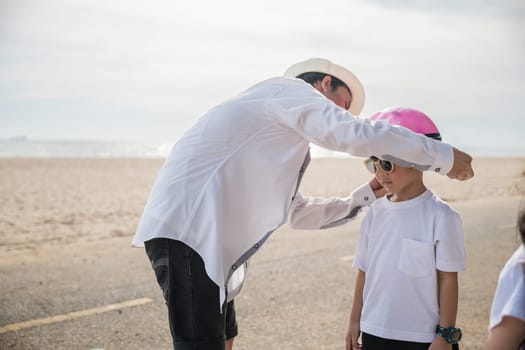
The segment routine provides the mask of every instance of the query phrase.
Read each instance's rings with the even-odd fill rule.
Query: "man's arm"
[[[438,270],[438,291],[440,318],[440,325],[446,328],[455,326],[457,314],[458,300],[458,279],[457,272],[446,272]],[[429,350],[450,350],[451,346],[442,336],[436,336]]]
[[[473,176],[470,156],[454,148],[450,145],[413,132],[405,128],[392,126],[385,122],[373,122],[367,119],[356,118],[305,84],[295,84],[283,89],[266,103],[268,115],[272,116],[278,122],[289,127],[309,141],[327,149],[348,153],[355,156],[366,157],[374,155],[382,158],[387,157],[394,158],[418,169],[433,171],[460,180],[466,180]]]
[[[295,229],[323,229],[338,226],[346,223],[354,219],[362,207],[370,205],[377,198],[381,197],[385,194],[385,190],[375,178],[368,183],[361,186],[351,193],[349,197],[344,198],[334,197],[330,198],[310,197],[304,197],[299,193],[297,193],[292,207],[289,214],[288,221],[289,225]]]

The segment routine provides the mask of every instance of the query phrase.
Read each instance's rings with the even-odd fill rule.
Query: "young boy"
[[[362,223],[353,266],[358,269],[349,327],[346,340],[348,350],[361,348],[358,339],[362,333],[362,350],[401,349],[405,350],[416,349],[458,349],[457,344],[461,337],[461,330],[455,327],[458,299],[458,283],[457,272],[465,270],[465,256],[461,218],[450,206],[435,195],[423,184],[423,170],[386,154],[373,156],[365,161],[366,166],[386,190],[387,195],[373,203]],[[371,119],[408,128],[415,132],[440,140],[439,131],[429,117],[417,110],[406,108],[391,108],[375,114]]]

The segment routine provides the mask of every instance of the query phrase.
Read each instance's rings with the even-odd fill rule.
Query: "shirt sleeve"
[[[266,102],[267,113],[275,118],[281,123],[293,129],[307,140],[324,148],[362,157],[376,156],[385,159],[391,160],[405,166],[412,166],[420,170],[430,170],[445,175],[453,168],[453,151],[450,145],[415,133],[403,127],[392,126],[382,121],[374,122],[367,119],[354,118],[350,113],[336,105],[310,86],[301,82],[297,82],[281,90]]]
[[[299,193],[297,193],[288,218],[288,222],[291,227],[295,229],[323,229],[338,226],[346,223],[354,219],[362,208],[369,205],[375,200],[375,195],[368,182],[351,193],[349,197],[344,198],[334,197],[329,198],[311,197],[304,197]]]
[[[448,272],[458,272],[466,270],[466,255],[464,245],[462,225],[462,221],[459,215],[451,209],[446,208],[449,210],[444,210],[438,213],[436,221],[435,235],[436,263],[436,268],[441,271]]]
[[[499,277],[497,286],[492,305],[490,319],[489,330],[496,326],[502,321],[503,317],[515,317],[525,322],[525,274],[523,262],[516,262],[509,264],[509,261],[501,272]]]
[[[353,262],[353,266],[354,268],[362,270],[363,272],[367,272],[368,262],[367,264],[368,248],[368,240],[369,224],[372,214],[370,210],[362,221],[356,247],[355,254]]]

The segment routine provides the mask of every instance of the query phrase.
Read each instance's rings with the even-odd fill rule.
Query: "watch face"
[[[449,339],[453,342],[458,342],[461,340],[462,334],[460,329],[453,329],[449,335]]]

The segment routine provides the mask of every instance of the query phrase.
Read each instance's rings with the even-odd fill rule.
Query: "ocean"
[[[20,137],[9,139],[0,139],[0,157],[9,158],[17,157],[32,158],[139,158],[165,158],[169,153],[174,143],[147,143],[133,142],[91,141],[51,140],[36,140]]]
[[[26,158],[146,158],[163,158],[167,157],[175,142],[154,143],[111,141],[83,141],[61,140],[40,140],[18,137],[9,139],[0,139],[0,157],[5,158],[21,157]],[[485,143],[468,144],[451,143],[474,156],[497,157],[525,157],[525,144],[512,145],[504,144],[497,145]],[[312,145],[312,157],[338,157],[343,158],[349,156],[343,153],[331,151]]]

